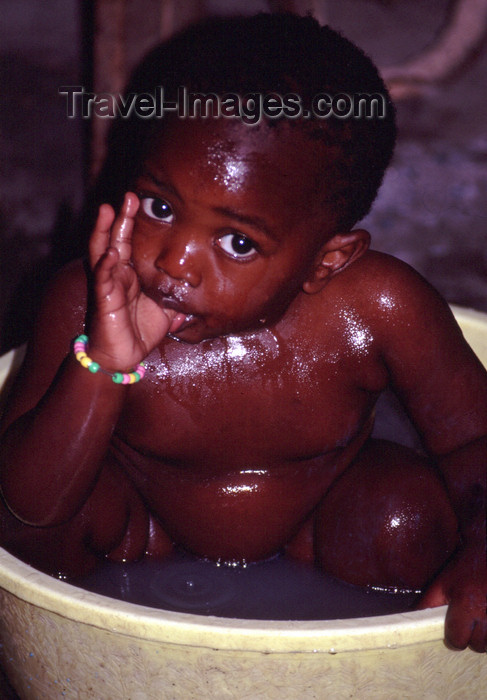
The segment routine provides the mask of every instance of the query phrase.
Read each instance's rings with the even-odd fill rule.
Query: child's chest
[[[118,428],[119,434],[134,447],[174,464],[210,463],[218,467],[254,466],[264,463],[303,460],[343,447],[351,441],[369,417],[375,395],[364,391],[357,374],[372,375],[365,366],[359,369],[356,358],[337,352],[335,343],[282,339],[276,331],[266,330],[256,334],[222,338],[194,346],[171,341],[148,357],[148,370],[143,382],[130,394]],[[365,360],[365,365],[372,363],[370,358]]]

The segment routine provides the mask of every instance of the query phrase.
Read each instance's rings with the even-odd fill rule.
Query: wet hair
[[[265,120],[264,128],[281,128],[284,119],[290,128],[304,128],[316,145],[321,144],[329,151],[322,189],[323,204],[331,205],[338,227],[342,230],[350,228],[368,212],[375,198],[392,155],[395,141],[395,112],[386,88],[374,64],[359,48],[330,27],[323,27],[311,16],[262,13],[254,16],[211,18],[190,27],[151,51],[133,75],[127,93],[153,92],[157,86],[163,86],[165,100],[176,99],[178,87],[184,86],[190,92],[245,95],[252,93],[285,95],[291,93],[298,94],[305,109],[310,109],[314,96],[323,93],[333,96],[340,94],[353,95],[362,94],[382,96],[385,109],[382,116],[366,117],[294,119],[287,117]],[[108,202],[126,188],[143,161],[155,129],[164,128],[164,119],[146,119],[119,120],[111,134],[107,159],[101,179],[106,178],[102,197]]]

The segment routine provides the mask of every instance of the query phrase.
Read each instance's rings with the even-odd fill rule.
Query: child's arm
[[[420,607],[428,607],[440,605],[451,601],[446,617],[445,628],[446,637],[455,647],[464,648],[469,644],[477,651],[487,651],[487,585],[486,502],[487,438],[484,437],[436,460],[445,477],[452,502],[459,519],[463,545],[454,558],[429,587],[421,601]]]
[[[115,384],[108,375],[99,372],[94,374],[80,365],[68,351],[73,336],[79,333],[86,304],[86,291],[78,275],[56,284],[40,315],[39,323],[5,419],[1,453],[1,485],[4,498],[14,513],[25,522],[36,525],[53,525],[66,521],[80,509],[93,487],[129,387]],[[90,261],[93,272],[93,312],[89,320],[89,355],[108,371],[128,371],[137,365],[164,336],[174,321],[174,312],[162,310],[140,292],[136,274],[131,265],[131,238],[138,201],[134,194],[127,195],[121,213],[116,219],[112,208],[105,204],[101,209],[90,244]]]
[[[434,458],[444,477],[451,500],[458,518],[462,536],[462,546],[455,558],[434,581],[424,596],[424,606],[450,603],[446,624],[446,638],[453,646],[463,648],[469,644],[478,651],[485,651],[487,643],[486,595],[487,591],[486,538],[487,418],[487,374],[465,341],[445,302],[418,276],[398,262],[394,264],[397,275],[394,281],[381,279],[392,287],[382,291],[384,298],[389,294],[388,304],[384,304],[379,315],[379,332],[382,336],[381,345],[393,387],[401,398],[421,435],[426,449]]]

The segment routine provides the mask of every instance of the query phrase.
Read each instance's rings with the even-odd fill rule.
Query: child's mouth
[[[168,332],[172,335],[182,331],[188,326],[194,322],[196,318],[195,314],[177,299],[169,295],[163,298],[162,302],[162,306],[169,314],[172,318]]]
[[[174,334],[183,330],[189,325],[191,324],[195,317],[191,314],[186,315],[182,313],[177,313],[173,319],[169,328],[168,333]]]

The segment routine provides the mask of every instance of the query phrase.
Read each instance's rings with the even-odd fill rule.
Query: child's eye
[[[174,215],[170,206],[165,200],[159,198],[143,196],[145,197],[141,197],[141,207],[145,214],[151,218],[166,223],[172,223]]]
[[[242,234],[236,233],[229,233],[221,237],[218,241],[218,243],[225,252],[235,258],[251,258],[256,252],[256,248],[252,240]]]

